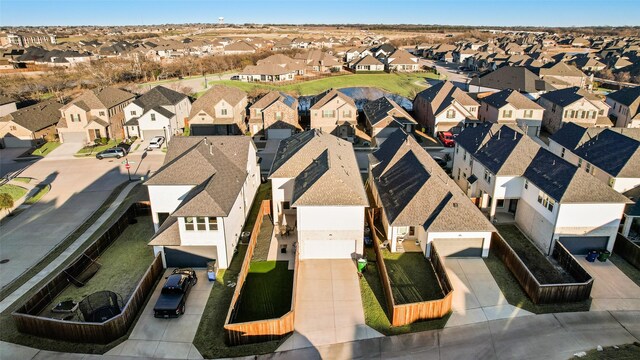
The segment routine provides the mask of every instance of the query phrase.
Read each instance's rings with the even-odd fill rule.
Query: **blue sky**
[[[0,0],[0,25],[6,26],[25,25],[113,25],[203,22],[216,22],[219,16],[223,16],[228,23],[373,23],[396,24],[400,23],[423,24],[522,26],[539,25],[543,26],[640,25],[640,0],[411,0],[261,0],[106,0]]]

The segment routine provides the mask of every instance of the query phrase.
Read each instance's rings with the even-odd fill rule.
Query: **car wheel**
[[[185,304],[183,304],[181,305],[181,309],[180,311],[183,316],[185,314],[185,310],[186,310]]]
[[[102,160],[104,158],[101,156],[97,156],[98,161],[99,160]]]
[[[116,159],[120,159],[121,157],[122,156],[118,155],[117,154]]]

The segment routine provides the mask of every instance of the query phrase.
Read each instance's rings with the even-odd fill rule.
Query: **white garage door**
[[[82,143],[86,142],[87,138],[87,136],[85,132],[60,132],[61,141],[64,143],[64,142],[69,143]]]
[[[441,257],[482,257],[482,252],[483,238],[442,238],[438,239],[434,239],[435,246],[438,253]]]
[[[149,140],[153,138],[155,136],[163,136],[164,138],[164,130],[142,130],[142,136],[143,140]]]
[[[289,129],[268,129],[267,131],[267,135],[268,139],[285,139],[291,136],[293,132]]]
[[[3,138],[3,142],[5,147],[9,148],[30,147],[31,147],[33,143],[31,139],[22,139],[11,136],[8,136]]]
[[[300,259],[349,259],[356,255],[356,240],[326,240],[318,241],[308,240],[300,243]]]

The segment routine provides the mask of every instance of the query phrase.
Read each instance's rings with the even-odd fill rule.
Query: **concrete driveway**
[[[604,262],[597,261],[592,263],[589,262],[581,256],[576,257],[580,263],[594,279],[591,295],[592,298],[591,311],[611,310],[640,310],[640,288],[610,261]]]
[[[454,291],[452,304],[453,312],[445,327],[450,327],[483,322],[491,320],[510,318],[534,314],[509,304],[494,279],[483,260],[476,258],[446,258],[444,263]]]
[[[347,259],[328,259],[326,260],[303,260],[299,262],[297,289],[297,299],[295,311],[295,333],[279,347],[277,351],[282,351],[364,339],[383,336],[365,324],[365,321],[356,266],[354,261]]]
[[[196,333],[214,282],[207,281],[206,270],[197,270],[198,281],[191,291],[187,300],[185,314],[178,318],[170,319],[158,319],[153,316],[153,308],[159,296],[162,287],[165,279],[161,280],[136,324],[128,340],[109,351],[104,355],[182,359],[202,359],[201,355],[192,343]],[[173,269],[166,269],[165,277],[169,275]]]
[[[54,150],[43,159],[47,161],[65,159],[73,159],[75,154],[81,149],[85,146],[81,143],[64,143]]]

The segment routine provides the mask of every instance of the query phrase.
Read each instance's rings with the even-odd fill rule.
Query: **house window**
[[[105,112],[103,111],[99,111],[99,116],[105,116]]]
[[[524,118],[532,118],[533,116],[533,110],[525,110],[524,113]]]
[[[524,188],[527,189],[528,189],[528,184],[529,186],[528,180],[525,180],[524,184]]]
[[[555,204],[555,201],[542,191],[539,191],[538,198],[538,202],[550,211],[553,211],[553,208]]]
[[[227,114],[227,109],[221,109],[221,114],[222,116],[226,116]]]
[[[503,117],[508,118],[510,118],[512,115],[512,110],[504,110],[503,113]]]
[[[189,231],[193,231],[195,229],[194,224],[194,218],[192,217],[185,217],[185,230]]]
[[[457,180],[460,180],[461,169],[459,167],[458,169],[457,176]]]
[[[282,115],[284,114],[280,111],[277,111],[275,114],[275,120],[277,121],[281,121],[282,119]]]
[[[284,201],[286,202],[282,202],[282,209],[285,210],[289,210],[290,208],[290,202],[288,201]]]
[[[451,109],[449,109],[446,114],[446,118],[448,119],[452,119],[455,118],[456,113],[455,110]]]
[[[134,116],[136,115],[136,111],[130,111],[130,113],[133,117]]]
[[[415,236],[415,228],[414,226],[410,226],[409,229],[409,236]]]
[[[600,115],[604,115],[604,109],[600,109],[598,113]]]
[[[217,217],[210,217],[208,218],[209,230],[218,230],[217,221]]]
[[[504,208],[505,203],[504,199],[497,199],[496,206],[498,208]]]
[[[586,117],[586,113],[583,109],[581,112],[580,110],[580,118],[583,119]]]
[[[255,113],[257,116],[261,115],[262,112],[261,109],[255,109]]]
[[[610,187],[613,187],[615,183],[615,178],[611,177],[609,180],[609,183],[608,183]]]
[[[566,150],[567,149],[563,148],[561,150],[561,157],[564,158]]]
[[[594,119],[596,118],[596,113],[597,115],[596,111],[593,111],[592,114],[591,118]]]
[[[17,127],[15,126],[10,126],[10,130],[13,131],[17,130]]]
[[[202,231],[206,230],[206,218],[204,217],[195,217],[195,223],[197,230]]]
[[[590,174],[592,173],[592,166],[591,164],[587,162],[585,167],[585,171]]]
[[[488,182],[486,183],[491,183],[491,176],[492,176],[491,172],[487,169],[485,169],[484,175],[484,179]]]
[[[581,168],[582,166],[583,159],[582,161],[582,159],[578,159],[578,166],[577,164],[578,168]]]
[[[343,112],[343,116],[346,117],[351,117],[351,110],[344,110]]]
[[[571,110],[569,114],[569,118],[575,118],[576,115],[576,111],[575,110]]]
[[[463,161],[466,161],[467,155],[466,149],[463,153]]]
[[[150,114],[151,121],[156,121],[156,117],[155,114]]]
[[[323,110],[322,112],[322,116],[323,118],[334,117],[334,111],[332,110]]]

